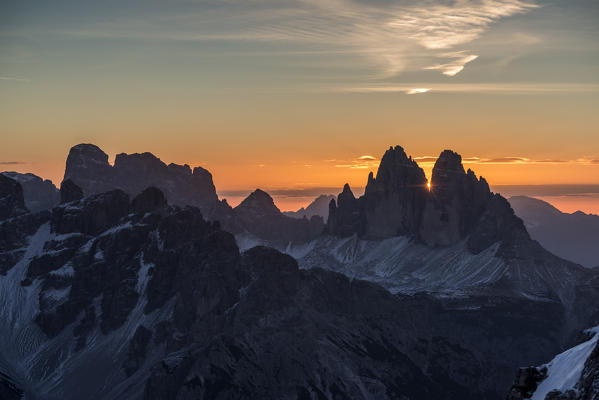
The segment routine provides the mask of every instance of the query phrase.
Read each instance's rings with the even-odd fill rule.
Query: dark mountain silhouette
[[[487,218],[483,221],[493,224],[494,236],[501,235],[499,220],[503,216],[491,214],[503,207],[509,215],[509,204],[498,204],[503,202],[502,198],[493,196],[484,178],[477,179],[471,170],[465,172],[459,155],[449,150],[443,151],[434,165],[431,182],[431,190],[427,190],[427,182],[424,172],[412,158],[407,156],[403,148],[397,146],[388,150],[382,158],[376,177],[370,172],[364,195],[356,200],[347,183],[336,202],[331,203],[327,228],[330,233],[340,236],[348,236],[354,234],[367,239],[380,239],[404,235],[416,238],[431,247],[455,244],[464,238],[476,228],[475,224],[480,221],[483,214],[488,211]],[[494,241],[495,237],[483,238],[480,234],[470,243],[472,250],[480,252]]]
[[[331,204],[326,235],[317,238],[307,246],[293,246],[280,249],[296,257],[303,268],[324,267],[351,277],[369,280],[381,284],[393,292],[411,294],[422,291],[441,296],[475,295],[480,294],[534,298],[540,301],[558,301],[569,305],[577,288],[593,275],[583,268],[553,255],[530,237],[521,219],[516,216],[506,199],[490,191],[486,181],[463,169],[460,155],[448,150],[442,152],[433,169],[430,192],[424,174],[415,161],[398,146],[388,150],[382,158],[376,178],[370,173],[364,196],[356,198],[347,184]],[[588,312],[578,307],[572,310],[572,317],[578,313]]]
[[[149,186],[154,186],[162,190],[170,203],[177,205],[192,205],[200,208],[205,216],[210,218],[218,215],[222,208],[228,208],[219,202],[210,172],[200,167],[192,169],[188,165],[166,164],[151,153],[117,154],[113,166],[108,163],[108,155],[98,147],[92,144],[80,144],[71,148],[67,159],[64,180],[71,180],[82,189],[85,195],[100,193],[119,188],[133,197]]]
[[[567,312],[559,302],[496,296],[437,298],[422,294],[415,296],[393,295],[379,286],[321,269],[301,270],[293,258],[263,246],[240,253],[233,236],[202,217],[199,208],[168,206],[160,190],[149,187],[131,201],[126,193],[117,189],[62,204],[49,212],[23,214],[18,203],[9,218],[0,220],[0,311],[0,350],[3,371],[15,394],[22,390],[26,396],[49,399],[284,398],[333,398],[494,399],[503,398],[517,365],[540,362],[558,351],[567,334],[563,328]],[[272,210],[265,195],[257,192],[246,204],[261,204]],[[18,197],[13,185],[9,192]]]
[[[333,195],[320,195],[311,202],[307,207],[303,207],[296,211],[288,211],[283,213],[290,217],[297,218],[301,218],[305,217],[309,219],[313,216],[319,216],[326,220],[328,219],[330,201],[336,197]]]
[[[258,240],[284,246],[290,242],[306,242],[319,235],[325,227],[322,219],[296,220],[283,215],[266,192],[258,189],[233,210],[226,202],[218,199],[210,172],[200,167],[192,169],[187,165],[166,164],[151,153],[117,154],[113,167],[108,162],[108,155],[95,145],[89,144],[79,144],[70,149],[66,164],[64,183],[71,182],[82,189],[84,196],[119,189],[133,197],[149,186],[161,189],[170,204],[183,206],[188,205],[199,207],[205,218],[220,222],[224,229],[237,235],[243,235],[242,241],[251,242]]]
[[[8,172],[1,172],[6,176],[15,180],[20,183],[23,191],[25,205],[30,211],[35,212],[51,209],[59,203],[59,191],[50,180],[45,180],[31,173],[26,173]]]
[[[240,242],[243,242],[243,247],[251,246],[255,242],[285,247],[291,243],[306,243],[318,236],[324,231],[324,220],[316,215],[309,219],[305,218],[297,219],[284,215],[276,206],[271,196],[260,189],[256,189],[233,210],[231,217],[222,222],[223,228],[235,234]]]
[[[445,150],[434,167],[430,192],[417,164],[398,146],[386,152],[376,177],[370,175],[364,196],[356,199],[347,184],[332,206],[327,225],[317,217],[298,219],[283,215],[266,192],[257,190],[234,209],[216,199],[227,211],[222,218],[209,220],[198,207],[172,205],[158,185],[142,188],[133,196],[113,185],[126,179],[110,177],[116,166],[107,165],[104,155],[93,148],[79,167],[82,148],[74,151],[71,168],[99,169],[98,177],[86,170],[85,184],[106,185],[103,193],[88,193],[69,177],[61,184],[61,205],[35,214],[26,209],[21,184],[0,174],[0,395],[52,399],[170,399],[286,398],[295,399],[504,399],[518,366],[542,364],[575,343],[578,332],[599,322],[599,272],[570,263],[546,251],[530,236],[505,199],[490,192],[484,180],[463,169],[459,155]],[[250,241],[270,244],[285,250],[288,255],[264,246],[248,247]],[[591,388],[596,380],[591,374],[584,387]]]
[[[17,181],[2,174],[0,174],[0,219],[6,219],[20,215],[28,212],[25,206],[25,204],[22,186]]]
[[[532,238],[538,241],[546,249],[559,256],[587,267],[595,267],[599,265],[599,216],[581,212],[563,213],[545,201],[524,196],[513,196],[509,201],[516,214],[523,220],[526,227]]]

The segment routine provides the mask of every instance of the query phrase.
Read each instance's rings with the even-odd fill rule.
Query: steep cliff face
[[[328,232],[342,237],[357,234],[362,237],[377,239],[402,235],[411,235],[418,231],[419,224],[426,198],[426,179],[423,170],[405,152],[400,146],[388,149],[382,158],[376,177],[370,173],[364,195],[358,199],[355,198],[348,185],[346,184],[336,203],[331,205],[329,212]]]
[[[345,184],[343,191],[337,196],[337,202],[331,200],[329,207],[329,214],[327,224],[327,231],[341,237],[349,236],[356,234],[363,235],[366,228],[365,226],[364,215],[362,212],[360,201],[356,199],[348,184]]]
[[[382,238],[401,235],[408,235],[417,232],[427,194],[425,173],[405,152],[400,146],[388,149],[382,158],[375,179],[370,173],[363,198],[363,211],[366,221],[365,236],[372,238]]]
[[[477,179],[473,171],[465,172],[461,162],[461,155],[445,149],[441,154],[434,165],[431,182],[431,189],[427,196],[426,203],[419,228],[419,236],[430,247],[451,245],[458,242],[471,233],[483,213],[487,207],[492,195],[486,182],[483,178]]]
[[[407,156],[402,147],[388,149],[381,160],[375,179],[370,172],[364,195],[356,200],[346,184],[336,203],[331,203],[327,232],[340,237],[346,237],[355,234],[364,239],[382,239],[400,236],[407,236],[431,247],[450,246],[470,237],[472,252],[480,252],[510,234],[505,230],[513,228],[526,231],[507,203],[500,196],[492,194],[484,178],[477,178],[472,170],[465,171],[459,154],[449,150],[443,151],[435,163],[429,188],[423,171],[413,159]]]
[[[84,196],[116,189],[121,189],[131,196],[135,196],[147,187],[152,186],[159,188],[165,195],[169,203],[177,205],[191,205],[199,207],[208,218],[223,212],[224,205],[219,202],[210,172],[200,167],[196,167],[192,170],[188,165],[166,164],[151,153],[119,154],[115,157],[114,167],[108,163],[108,155],[95,145],[89,144],[78,144],[71,149],[67,158],[64,180],[70,180],[83,189]]]
[[[21,185],[15,180],[0,173],[0,220],[5,219],[23,214],[28,211],[25,207],[23,192]]]

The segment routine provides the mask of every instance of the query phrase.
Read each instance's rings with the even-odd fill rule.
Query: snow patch
[[[540,384],[530,400],[544,400],[547,394],[553,390],[557,390],[564,392],[573,389],[580,378],[586,361],[593,351],[597,343],[599,336],[599,325],[587,331],[593,333],[593,337],[587,341],[580,344],[558,355],[548,363],[544,365],[547,369],[547,377]]]

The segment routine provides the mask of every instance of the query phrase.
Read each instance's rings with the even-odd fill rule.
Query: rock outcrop
[[[424,172],[412,158],[407,156],[403,148],[397,146],[387,150],[381,160],[376,177],[370,172],[364,195],[356,199],[346,183],[336,202],[331,202],[327,224],[327,232],[337,236],[345,237],[355,234],[364,239],[383,239],[398,236],[407,236],[431,247],[447,246],[455,244],[469,237],[472,251],[478,253],[497,241],[511,235],[510,229],[521,230],[526,236],[524,227],[504,199],[492,194],[484,178],[477,178],[472,170],[465,171],[459,154],[449,150],[443,151],[435,163],[429,188]]]
[[[165,197],[161,190],[155,187],[149,187],[143,191],[132,200],[131,209],[136,213],[144,213],[151,212],[164,207],[168,204]]]
[[[62,182],[60,190],[60,203],[63,204],[71,202],[80,200],[84,197],[82,189],[78,186],[70,179],[67,179]]]
[[[419,236],[429,246],[444,246],[456,243],[466,237],[473,229],[488,205],[492,194],[486,181],[481,176],[479,180],[471,169],[465,172],[461,162],[461,156],[449,150],[444,150],[441,154],[434,165],[431,182],[431,189],[428,194],[426,203],[419,229]]]
[[[9,218],[24,214],[28,211],[25,206],[23,190],[19,182],[0,173],[0,221]]]
[[[20,183],[23,190],[24,201],[26,208],[32,212],[36,212],[50,209],[57,205],[59,201],[59,194],[58,190],[50,180],[45,180],[31,173],[3,172],[4,175],[15,180]]]
[[[584,331],[580,343],[556,356],[548,363],[540,367],[519,368],[515,381],[510,390],[506,400],[518,400],[534,398],[549,400],[590,400],[599,398],[599,347],[597,343],[598,327]]]
[[[223,205],[219,202],[210,172],[200,167],[192,169],[188,165],[166,164],[151,153],[117,154],[113,166],[108,163],[108,155],[98,147],[92,144],[80,144],[72,147],[67,158],[64,180],[72,180],[77,186],[81,187],[86,196],[92,194],[104,192],[115,189],[122,190],[131,196],[135,196],[148,187],[153,186],[160,189],[164,194],[169,203],[182,206],[189,205],[199,207],[206,216],[210,217],[222,211]]]

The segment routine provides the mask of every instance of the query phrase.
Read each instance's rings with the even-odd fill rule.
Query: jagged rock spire
[[[347,236],[354,234],[368,238],[382,238],[404,235],[410,236],[432,247],[450,245],[458,242],[474,232],[478,235],[485,236],[484,240],[472,240],[472,250],[478,252],[498,239],[503,226],[510,226],[520,229],[517,221],[508,224],[506,221],[516,218],[503,204],[500,198],[491,201],[493,196],[484,178],[477,178],[472,170],[465,171],[459,154],[450,150],[444,150],[437,159],[432,172],[430,192],[427,187],[427,181],[424,172],[412,158],[399,145],[388,149],[383,156],[376,175],[369,173],[364,196],[356,199],[347,184],[335,203],[331,201],[327,231],[338,236]],[[476,225],[481,223],[484,214],[484,227]]]

